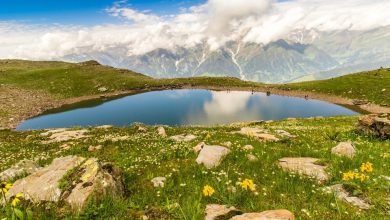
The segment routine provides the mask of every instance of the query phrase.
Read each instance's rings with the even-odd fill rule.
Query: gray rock
[[[177,135],[170,137],[170,139],[175,141],[178,142],[189,142],[197,138],[195,135],[189,134],[187,135]]]
[[[337,146],[332,148],[331,150],[332,154],[338,155],[339,156],[343,156],[351,158],[355,156],[356,152],[356,150],[353,144],[349,142],[342,142],[337,145]]]
[[[24,175],[28,175],[37,171],[41,168],[36,162],[29,160],[23,160],[6,170],[0,173],[0,181],[9,181],[13,180],[18,177],[20,177]]]
[[[339,199],[344,201],[348,203],[361,209],[370,209],[371,207],[371,205],[370,205],[363,200],[357,197],[351,196],[350,196],[348,192],[344,189],[342,184],[339,184],[324,188],[329,192],[335,193],[335,194]]]
[[[230,151],[228,148],[220,146],[204,145],[199,154],[196,160],[197,164],[203,164],[206,168],[210,169],[219,166],[224,157],[230,153]]]
[[[109,90],[105,87],[101,87],[97,89],[99,90],[97,91],[102,92],[106,92]]]
[[[271,134],[265,133],[265,131],[261,129],[248,127],[243,127],[245,128],[241,128],[241,130],[237,133],[251,137],[253,137],[261,141],[279,141],[279,140],[276,136]]]
[[[168,136],[167,135],[164,127],[158,127],[157,131],[159,136],[160,136],[164,138]]]
[[[285,158],[279,159],[279,164],[282,169],[287,171],[294,172],[295,172],[316,178],[318,181],[323,182],[327,181],[329,179],[329,175],[325,172],[326,166],[322,166],[317,164],[314,164],[320,159],[306,157],[302,157],[300,158]]]
[[[373,114],[364,116],[359,119],[358,125],[357,127],[361,132],[379,137],[385,139],[389,139],[390,137],[390,116],[389,112],[384,114]]]
[[[295,218],[294,214],[291,212],[287,210],[268,210],[270,211],[266,211],[258,213],[247,213],[240,215],[235,216],[230,220],[294,220]]]
[[[53,129],[55,130],[50,130],[44,133],[41,133],[41,136],[48,137],[49,140],[41,142],[44,144],[47,144],[59,142],[63,142],[72,140],[76,140],[85,138],[90,137],[85,134],[88,133],[88,130],[84,129],[80,130],[76,130],[58,129]]]
[[[152,185],[157,188],[158,187],[159,187],[163,188],[165,184],[166,178],[167,177],[156,177],[154,178],[150,181],[154,184]]]

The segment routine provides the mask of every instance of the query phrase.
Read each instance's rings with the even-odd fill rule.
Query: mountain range
[[[211,50],[206,41],[193,47],[178,47],[174,49],[166,49],[160,48],[140,55],[128,55],[126,46],[117,46],[103,52],[96,52],[85,54],[71,54],[62,59],[72,61],[95,60],[103,64],[128,69],[154,77],[160,78],[204,76],[230,76],[239,78],[244,80],[257,81],[268,83],[281,83],[325,79],[342,75],[353,72],[373,69],[381,67],[390,67],[390,26],[367,31],[353,31],[349,30],[326,32],[315,30],[297,30],[291,33],[283,39],[277,40],[267,44],[260,44],[241,40],[231,41],[216,50]]]

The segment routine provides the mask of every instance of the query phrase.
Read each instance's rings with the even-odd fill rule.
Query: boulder
[[[279,141],[279,139],[275,136],[271,134],[265,133],[265,131],[261,129],[248,127],[243,127],[245,128],[241,128],[241,130],[237,133],[251,137],[253,137],[261,141]]]
[[[367,134],[373,135],[384,139],[389,139],[390,137],[390,116],[389,112],[384,114],[374,114],[366,115],[360,118],[358,124],[358,130],[359,130],[364,133]]]
[[[88,147],[88,151],[90,152],[94,152],[98,151],[102,149],[102,145],[94,146],[93,147],[92,145]]]
[[[255,155],[251,154],[248,154],[246,155],[248,160],[251,162],[259,161],[258,160],[258,159]]]
[[[64,201],[68,203],[74,208],[82,208],[86,202],[95,192],[99,192],[99,195],[104,195],[109,193],[113,195],[121,195],[124,190],[120,171],[115,167],[110,164],[101,162],[94,158],[87,159],[76,156],[68,156],[61,158],[57,158],[48,166],[37,171],[26,177],[15,182],[13,186],[9,191],[7,195],[8,199],[20,192],[24,193],[25,197],[33,202],[55,202]]]
[[[227,219],[240,214],[243,213],[234,207],[229,207],[225,205],[211,204],[210,204],[206,206],[205,212],[206,216],[205,215],[205,220],[214,220]]]
[[[158,130],[158,135],[164,138],[168,136],[167,135],[164,127],[158,127],[157,132]]]
[[[246,145],[242,148],[246,151],[253,151],[254,149],[255,148],[251,145]]]
[[[349,142],[341,142],[336,146],[331,149],[332,154],[338,155],[339,156],[343,156],[351,158],[355,156],[356,152],[356,150],[353,144]]]
[[[279,164],[282,169],[287,171],[294,172],[295,172],[316,178],[318,181],[323,182],[327,181],[329,179],[329,175],[325,172],[326,166],[315,164],[319,159],[307,157],[300,157],[298,158],[285,158],[279,159]]]
[[[361,209],[370,209],[371,207],[371,205],[370,205],[363,200],[357,197],[351,196],[350,196],[349,192],[348,192],[344,189],[342,184],[338,184],[328,187],[324,188],[330,193],[334,193],[339,199],[348,203]]]
[[[197,158],[196,161],[199,164],[203,164],[206,168],[210,169],[218,166],[226,155],[230,153],[230,151],[228,148],[220,146],[204,145]]]
[[[258,213],[247,213],[240,215],[235,216],[230,220],[295,220],[295,218],[294,214],[287,210],[268,210],[270,211],[266,211]]]
[[[198,144],[194,147],[193,146],[193,151],[196,153],[200,152],[202,149],[206,144],[203,142],[202,142]]]
[[[291,134],[288,132],[284,130],[276,130],[275,132],[281,136],[287,138],[295,138],[296,136]]]
[[[152,182],[154,187],[156,188],[159,187],[163,188],[165,184],[166,178],[167,177],[156,177],[152,179],[151,182]]]
[[[176,135],[169,138],[172,140],[173,140],[177,142],[189,142],[197,138],[196,136],[191,134],[186,135],[180,134],[182,135]]]
[[[22,160],[8,169],[1,172],[0,175],[0,181],[5,181],[7,182],[15,179],[24,175],[28,175],[37,171],[41,168],[36,162],[29,160]]]
[[[44,133],[41,133],[41,136],[44,136],[49,138],[49,140],[45,141],[43,141],[44,144],[48,144],[52,143],[69,141],[72,140],[76,140],[85,138],[90,137],[85,134],[89,131],[85,129],[81,130],[77,130],[57,129],[53,129],[55,130],[50,130]]]

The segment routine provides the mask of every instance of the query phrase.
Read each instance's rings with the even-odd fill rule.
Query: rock
[[[158,127],[157,132],[158,130],[158,135],[164,138],[168,136],[167,135],[164,127]]]
[[[20,177],[24,175],[28,175],[35,172],[41,168],[36,162],[29,160],[22,160],[8,169],[0,173],[0,181],[9,181],[13,180],[18,177]]]
[[[255,148],[251,145],[246,145],[242,148],[246,151],[253,151],[254,149]]]
[[[82,209],[90,197],[94,195],[95,192],[102,196],[106,195],[119,196],[123,195],[124,189],[121,173],[118,168],[109,163],[101,163],[98,159],[94,158],[90,158],[85,161],[76,172],[77,178],[72,184],[62,195],[61,199],[67,202],[74,208]]]
[[[233,144],[229,141],[224,143],[221,145],[228,147],[229,149],[232,145]]]
[[[23,192],[27,199],[30,199],[34,201],[47,201],[58,202],[60,198],[61,194],[61,190],[59,189],[58,184],[64,175],[69,171],[73,169],[79,165],[83,162],[84,158],[73,156],[67,156],[69,157],[60,158],[53,160],[52,164],[35,172],[28,176],[15,182],[12,188],[8,191],[7,197],[10,198],[20,192]]]
[[[382,179],[388,181],[390,181],[390,177],[388,176],[380,175],[382,176],[378,176]]]
[[[206,143],[202,142],[198,144],[193,148],[193,150],[196,154],[197,153],[201,151],[205,145],[205,144]]]
[[[328,187],[325,188],[328,192],[332,192],[340,199],[348,203],[361,209],[370,209],[371,207],[371,205],[370,205],[363,200],[357,197],[350,196],[348,192],[344,189],[342,184],[338,184]]]
[[[102,92],[106,92],[109,90],[105,87],[101,87],[97,89],[99,90],[97,91]]]
[[[241,128],[241,130],[237,133],[248,136],[253,137],[261,141],[278,141],[279,139],[273,135],[271,134],[264,133],[264,130],[262,130],[257,128],[243,127],[245,128]]]
[[[138,129],[136,129],[140,132],[147,132],[147,128],[143,126],[139,125],[138,124]]]
[[[343,156],[351,158],[356,154],[356,150],[354,146],[349,142],[342,142],[337,145],[337,146],[332,148],[331,150],[332,154],[338,155],[339,156]]]
[[[234,216],[236,217],[231,218],[231,220],[295,220],[295,218],[294,214],[287,210],[268,210],[270,211],[266,211],[258,213],[247,213],[240,215]]]
[[[158,187],[159,187],[163,188],[165,184],[166,178],[164,177],[158,177],[154,178],[150,181],[154,184],[152,185],[157,188]]]
[[[210,204],[206,206],[205,212],[206,216],[205,215],[205,220],[214,220],[227,219],[240,214],[243,213],[234,207],[229,207],[225,205],[211,204]]]
[[[293,135],[292,136],[289,132],[282,130],[276,130],[275,132],[281,136],[284,137],[290,138],[294,138],[297,136]]]
[[[358,106],[361,105],[365,105],[369,103],[367,100],[353,100],[352,102],[353,104]]]
[[[109,129],[114,127],[111,125],[104,125],[95,127],[97,129]]]
[[[258,158],[254,155],[252,154],[248,154],[246,155],[249,161],[253,162],[258,161]]]
[[[54,130],[50,130],[44,133],[41,133],[41,136],[48,136],[49,140],[48,141],[44,141],[41,143],[46,144],[48,144],[58,142],[63,142],[71,140],[76,140],[85,138],[90,137],[84,134],[88,133],[88,130],[82,129],[84,130],[74,130],[60,129],[56,129]]]
[[[88,159],[76,156],[68,156],[53,160],[52,164],[35,172],[28,176],[15,182],[13,186],[8,192],[7,197],[9,199],[20,192],[24,193],[26,199],[36,202],[42,202],[47,201],[54,202],[65,201],[75,208],[82,208],[88,199],[92,196],[94,192],[99,192],[99,196],[108,193],[115,195],[121,195],[124,190],[120,171],[110,164],[103,164],[94,158]],[[68,184],[66,181],[70,181]]]
[[[178,135],[170,137],[171,140],[173,140],[177,142],[189,142],[197,138],[195,135],[189,134],[187,135]]]
[[[386,89],[382,89],[381,92],[386,92]]]
[[[390,116],[389,112],[384,114],[373,114],[364,116],[359,119],[358,126],[357,126],[360,131],[366,134],[374,135],[375,136],[385,139],[389,139],[390,137]]]
[[[210,169],[218,166],[226,155],[230,153],[230,150],[224,147],[220,146],[204,145],[197,158],[196,161],[199,164],[203,164],[206,168]]]
[[[311,176],[317,179],[318,181],[323,182],[327,181],[329,178],[328,174],[325,172],[326,166],[321,166],[314,163],[320,160],[319,159],[306,157],[302,157],[300,158],[285,158],[279,159],[279,164],[283,170],[289,171],[292,172],[297,172],[297,173],[306,175]]]
[[[102,146],[101,145],[95,146],[91,146],[93,145],[89,146],[88,150],[89,152],[93,152],[98,151],[102,149]]]

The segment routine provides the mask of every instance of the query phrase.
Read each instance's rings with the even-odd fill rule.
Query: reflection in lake
[[[339,115],[356,115],[357,113],[344,107],[322,101],[314,100],[306,100],[302,98],[280,96],[274,95],[268,96],[264,93],[257,93],[234,91],[230,92],[222,91],[194,90],[166,90],[133,95],[109,101],[88,105],[72,106],[72,110],[68,108],[61,111],[61,109],[51,113],[33,118],[24,122],[17,127],[18,130],[50,128],[81,126],[91,126],[108,124],[118,126],[125,126],[135,122],[139,122],[152,125],[158,124],[173,125],[187,125],[194,124],[201,125],[224,124],[243,121],[266,120],[274,120],[292,117],[330,116]]]

